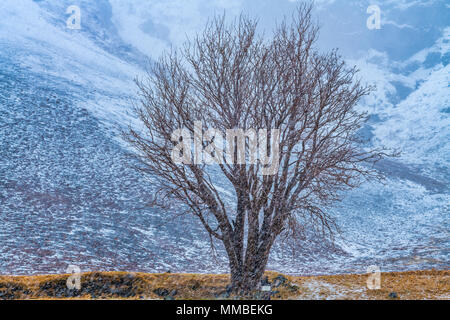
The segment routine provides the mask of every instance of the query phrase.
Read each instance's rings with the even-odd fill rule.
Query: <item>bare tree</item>
[[[318,52],[315,46],[319,28],[312,21],[312,5],[300,5],[289,23],[285,19],[268,40],[257,32],[257,22],[243,16],[228,25],[223,17],[215,18],[208,23],[204,31],[180,49],[167,52],[155,63],[150,66],[147,79],[137,80],[140,98],[135,110],[143,126],[142,131],[130,128],[123,136],[133,146],[142,171],[160,179],[162,200],[175,199],[188,207],[190,212],[196,216],[212,238],[222,241],[229,259],[232,286],[236,292],[249,293],[258,288],[268,261],[270,251],[276,239],[282,234],[292,235],[309,225],[320,231],[332,234],[335,230],[334,221],[325,209],[342,198],[343,192],[356,187],[367,177],[379,177],[372,165],[385,155],[384,150],[368,150],[363,148],[357,138],[357,132],[366,120],[366,115],[354,109],[360,99],[371,92],[372,88],[361,84],[356,77],[357,69],[347,67],[336,51],[325,54]],[[184,164],[174,163],[172,155],[175,146],[182,142],[188,147],[175,151],[188,160],[197,157],[186,137],[174,139],[174,131],[183,129],[193,137],[199,121],[203,128],[214,128],[224,134],[230,129],[240,128],[245,132],[254,129],[279,130],[277,170],[271,175],[264,172],[270,164],[260,161],[243,163],[238,161],[238,139],[227,140],[227,147],[233,151],[231,161],[218,163],[215,174],[208,164],[188,161]],[[233,187],[235,197],[232,203],[226,200],[219,181],[226,181]],[[251,135],[245,137],[246,159],[252,158]],[[259,146],[266,144],[268,154],[275,154],[274,146],[267,139],[259,142]],[[201,141],[202,149],[214,142],[214,138],[208,142]]]

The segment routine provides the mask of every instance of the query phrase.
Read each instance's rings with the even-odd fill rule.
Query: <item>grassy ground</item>
[[[81,290],[71,290],[67,288],[66,281],[70,275],[15,276],[0,276],[0,299],[161,299],[169,297],[176,299],[223,299],[227,296],[225,292],[229,279],[228,275],[190,274],[174,274],[170,273],[156,274],[113,272],[95,272],[81,274]],[[370,290],[366,288],[367,275],[343,275],[306,277],[284,276],[287,282],[273,289],[272,299],[394,299],[436,299],[450,300],[450,271],[431,271],[381,273],[381,290]],[[274,284],[274,279],[281,274],[273,272],[267,272],[268,280]],[[240,297],[229,297],[231,299]]]

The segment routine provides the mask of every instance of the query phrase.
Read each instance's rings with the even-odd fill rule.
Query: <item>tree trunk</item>
[[[248,265],[240,264],[240,266],[230,266],[231,286],[233,292],[240,295],[247,296],[252,295],[255,291],[259,290],[262,278],[267,265],[268,257],[258,255],[246,260],[251,263]]]
[[[231,278],[231,289],[236,294],[246,296],[250,296],[260,289],[261,281],[268,262],[270,250],[276,237],[268,231],[269,223],[259,231],[258,214],[250,210],[245,214],[248,207],[249,200],[243,196],[238,197],[237,216],[234,225],[234,229],[228,237],[224,239],[225,247],[229,258]],[[244,232],[245,216],[248,220],[247,236],[246,247],[244,248]],[[246,199],[247,203],[242,200]]]

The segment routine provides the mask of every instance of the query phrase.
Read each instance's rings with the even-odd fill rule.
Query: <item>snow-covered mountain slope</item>
[[[155,58],[172,44],[180,44],[186,36],[195,33],[213,13],[225,10],[232,17],[242,10],[261,17],[261,26],[267,29],[295,7],[295,1],[194,0],[110,1],[2,0],[0,4],[0,244],[0,274],[62,273],[69,264],[79,265],[82,270],[105,270],[218,272],[227,270],[226,258],[220,254],[216,260],[211,257],[208,237],[192,217],[175,215],[183,209],[175,207],[168,211],[147,207],[154,188],[153,182],[127,167],[123,146],[117,138],[117,126],[135,122],[130,115],[130,100],[136,92],[132,79],[143,74],[146,60]],[[323,25],[322,48],[339,47],[349,62],[359,66],[363,80],[377,84],[378,91],[360,105],[373,116],[364,131],[374,145],[385,145],[401,149],[402,157],[381,163],[380,168],[389,176],[385,185],[369,183],[351,193],[333,211],[342,231],[334,247],[320,239],[311,238],[302,243],[278,243],[271,257],[270,269],[299,274],[365,272],[368,265],[376,264],[386,271],[431,268],[448,268],[450,264],[450,236],[449,137],[450,133],[449,42],[449,9],[445,1],[380,1],[383,21],[381,30],[368,30],[365,25],[369,1],[323,1],[318,1],[317,13]],[[75,4],[81,8],[81,30],[68,30],[66,8]]]

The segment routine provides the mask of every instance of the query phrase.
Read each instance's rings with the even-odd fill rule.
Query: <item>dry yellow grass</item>
[[[0,298],[13,299],[162,299],[161,296],[176,290],[175,299],[215,299],[219,293],[224,291],[229,281],[229,275],[195,274],[174,274],[170,273],[156,274],[116,272],[94,272],[83,274],[81,279],[82,289],[75,294],[67,294],[66,281],[69,275],[14,276],[0,276]],[[367,290],[366,285],[367,275],[343,275],[306,277],[286,276],[288,283],[273,289],[276,293],[271,299],[389,299],[390,292],[396,292],[399,299],[450,299],[450,271],[418,271],[391,273],[381,273],[381,290]],[[280,274],[274,272],[267,272],[270,281]]]
[[[368,276],[364,274],[341,275],[312,277],[287,277],[294,283],[301,287],[300,295],[295,298],[306,299],[335,299],[378,300],[390,299],[389,294],[394,292],[398,295],[398,299],[416,300],[431,299],[450,300],[450,271],[440,271],[433,270],[429,271],[418,271],[383,273],[381,275],[381,288],[378,290],[368,290],[366,283]],[[293,296],[284,296],[288,299]]]

